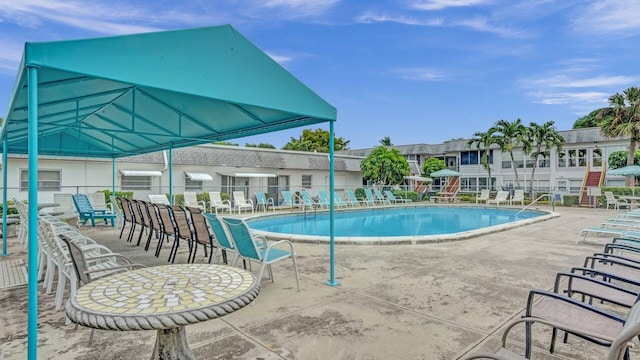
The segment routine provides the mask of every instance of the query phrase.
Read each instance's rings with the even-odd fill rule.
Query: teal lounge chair
[[[272,210],[275,211],[275,204],[273,199],[271,198],[267,198],[264,192],[257,192],[255,193],[256,197],[256,211],[258,211],[261,207],[265,213],[266,212],[270,204],[272,206]]]
[[[329,196],[325,190],[318,190],[318,198],[319,200],[317,204],[322,207],[326,207],[329,208],[330,206]]]
[[[347,202],[350,206],[354,207],[355,206],[361,206],[364,202],[358,199],[355,194],[354,190],[346,190],[345,192],[347,195]]]
[[[364,190],[366,197],[367,198],[363,199],[363,203],[366,205],[375,206],[376,202],[375,196],[373,194],[372,190],[368,188],[365,188]]]
[[[230,239],[220,218],[213,214],[205,213],[204,216],[208,221],[214,235],[215,240],[216,240],[221,250],[222,254],[223,263],[232,265],[233,267],[236,263],[238,258],[238,253],[233,243]],[[229,264],[227,256],[227,252],[230,252],[234,254],[232,261]]]
[[[291,258],[293,262],[293,265],[298,291],[300,291],[300,285],[298,272],[295,255],[292,243],[287,240],[280,240],[275,242],[269,243],[265,240],[261,244],[251,232],[246,222],[240,219],[224,218],[223,220],[227,226],[229,233],[235,244],[240,257],[247,260],[255,260],[261,264],[258,279],[261,280],[265,267],[268,267],[270,277],[273,283],[273,274],[271,264],[280,260]],[[288,249],[282,249],[275,246],[287,245]]]
[[[343,200],[342,197],[340,197],[338,193],[334,191],[334,206],[341,207],[348,207],[349,205],[349,203]]]
[[[288,207],[293,208],[293,196],[290,190],[282,190],[281,193],[283,198],[281,203],[280,206],[283,207]]]
[[[301,192],[300,190],[300,195],[302,203],[301,202],[301,207],[315,207],[320,205],[314,201],[310,193],[306,190],[302,190]]]
[[[391,191],[387,190],[384,191],[384,192],[387,198],[390,202],[397,203],[409,203],[413,201],[410,199],[406,199],[400,196],[398,196],[396,197]]]
[[[391,203],[390,199],[386,198],[382,193],[380,190],[374,190],[374,194],[376,201],[380,202],[380,204],[386,204],[390,205]]]
[[[88,198],[85,194],[74,194],[73,197],[73,201],[75,206],[83,225],[90,221],[92,226],[95,227],[95,219],[103,219],[106,224],[109,219],[112,227],[114,227],[114,221],[116,217],[116,214],[108,213],[104,210],[94,210],[91,205]]]

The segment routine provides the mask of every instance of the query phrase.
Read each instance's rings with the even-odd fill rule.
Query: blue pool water
[[[523,212],[517,215],[517,210],[453,207],[406,207],[408,208],[366,209],[355,211],[335,212],[334,234],[338,237],[378,237],[450,234],[483,228],[536,217],[545,214],[538,212]],[[248,222],[249,226],[254,229],[268,232],[305,235],[329,236],[329,214],[323,212],[316,215],[307,213],[306,217],[302,214],[254,219]]]

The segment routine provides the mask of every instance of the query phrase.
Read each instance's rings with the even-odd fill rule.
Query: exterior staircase
[[[604,178],[604,170],[602,171],[587,171],[581,188],[579,202],[580,206],[593,206],[593,199],[589,196],[587,192],[589,187],[600,187]]]
[[[460,181],[458,176],[454,176],[456,177],[450,177],[449,179],[449,183],[446,189],[446,192],[449,193],[457,193],[459,189]]]

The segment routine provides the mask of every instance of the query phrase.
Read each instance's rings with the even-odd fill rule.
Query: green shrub
[[[405,199],[409,199],[415,202],[419,201],[419,196],[421,195],[417,192],[413,191],[407,191],[395,189],[396,190],[392,190],[393,195],[397,197],[400,196]]]
[[[173,194],[174,198],[174,204],[172,205],[184,206],[184,195],[182,194]],[[168,194],[167,193],[167,197],[170,198]]]
[[[604,207],[606,204],[606,198],[604,194],[607,191],[611,191],[616,197],[623,196],[633,196],[635,191],[636,196],[640,195],[640,187],[601,187],[602,195],[598,197],[598,202],[601,207]]]
[[[475,202],[476,196],[475,194],[469,194],[463,193],[465,194],[459,194],[460,200],[462,202]]]
[[[568,206],[578,206],[579,204],[579,196],[577,195],[564,195],[563,198],[563,205]]]
[[[364,199],[366,198],[366,194],[365,193],[364,188],[356,188],[355,191],[356,198],[360,199]]]
[[[129,199],[133,199],[133,191],[116,191],[115,194],[116,197],[121,197]],[[112,193],[111,190],[106,189],[108,190],[101,190],[98,192],[103,192],[105,195],[105,200],[107,205],[111,203],[111,197]]]
[[[11,207],[14,205],[14,201],[12,200],[8,200],[7,203],[8,207],[7,210],[7,214],[10,215],[17,215],[18,213],[17,209],[15,207]],[[0,214],[2,213],[3,209],[3,204],[4,203],[0,202]]]

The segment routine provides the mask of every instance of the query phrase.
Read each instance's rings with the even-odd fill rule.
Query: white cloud
[[[402,68],[400,69],[393,70],[394,73],[399,74],[400,78],[407,80],[426,82],[429,81],[441,81],[445,79],[445,73],[433,69],[425,68]]]
[[[292,61],[293,61],[293,57],[285,55],[280,55],[268,52],[267,51],[267,55],[270,57],[275,61],[281,65],[283,65]]]
[[[419,1],[414,1],[410,6],[415,9],[431,11],[432,10],[440,10],[452,7],[462,7],[475,6],[487,4],[492,2],[492,0],[421,0]]]
[[[500,36],[507,37],[523,37],[527,34],[523,31],[495,25],[488,18],[482,17],[475,17],[477,18],[466,19],[460,20],[453,23],[453,25],[458,26],[467,27],[478,31],[492,33]]]
[[[574,27],[577,31],[584,31],[595,34],[610,33],[617,33],[623,35],[634,35],[640,32],[640,8],[636,1],[620,0],[598,0],[592,2],[580,11],[579,16],[573,21]]]
[[[0,39],[0,43],[2,43],[2,51],[0,51],[0,74],[4,74],[13,76],[15,75],[21,59],[24,48],[24,45],[8,39],[4,38],[5,39]]]
[[[582,107],[586,104],[606,104],[607,100],[611,93],[594,91],[574,92],[553,92],[539,91],[530,94],[538,99],[533,102],[550,105],[571,105],[577,107]]]
[[[342,0],[267,0],[258,2],[256,3],[265,8],[276,8],[286,10],[291,17],[305,17],[322,15]]]
[[[395,15],[383,14],[371,12],[367,12],[357,17],[356,21],[360,23],[390,22],[408,25],[427,26],[439,26],[443,25],[444,21],[440,19],[418,20],[417,18],[408,16],[400,15]]]
[[[586,78],[575,78],[565,75],[557,75],[549,77],[534,79],[529,81],[530,84],[540,87],[567,88],[582,88],[603,87],[608,88],[617,87],[621,87],[640,81],[640,77],[624,76],[619,75],[611,76],[606,76],[602,75]]]

